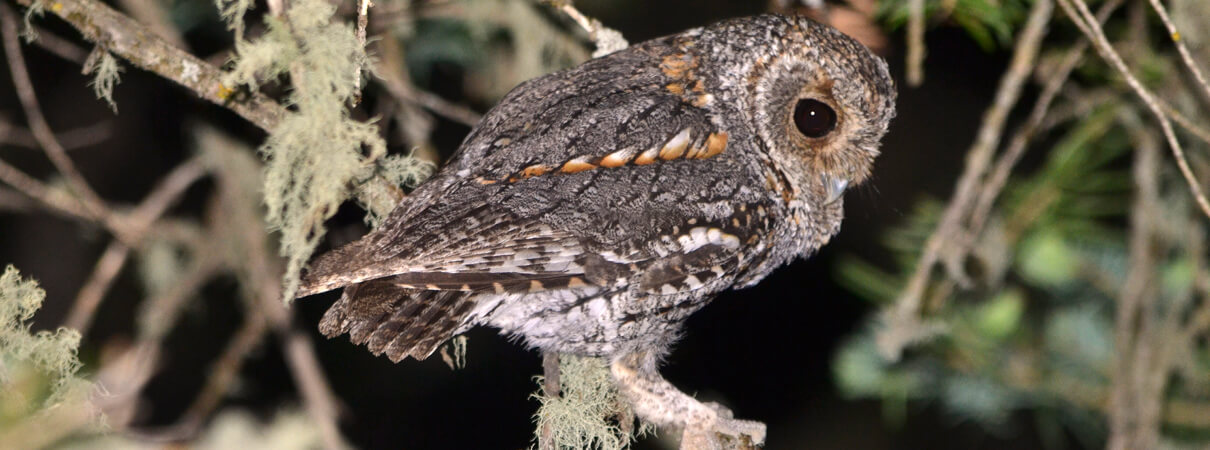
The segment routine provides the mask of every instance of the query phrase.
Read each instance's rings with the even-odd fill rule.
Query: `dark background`
[[[871,180],[847,194],[844,230],[815,257],[778,270],[755,288],[725,293],[689,321],[684,338],[667,360],[662,373],[683,390],[729,406],[737,416],[769,424],[768,449],[831,448],[912,449],[1037,447],[1029,415],[1016,415],[1005,432],[992,434],[972,424],[960,423],[930,404],[910,404],[904,424],[887,423],[878,402],[842,399],[832,381],[830,363],[839,342],[858,328],[874,307],[836,285],[833,271],[839,256],[849,254],[876,261],[887,259],[878,242],[886,228],[902,221],[916,200],[929,196],[946,199],[962,166],[962,159],[1007,60],[1007,52],[983,52],[959,30],[942,27],[928,35],[927,81],[922,88],[899,87],[898,111]],[[468,365],[452,371],[438,358],[394,364],[340,338],[328,341],[313,330],[335,295],[330,293],[294,304],[298,319],[313,335],[323,366],[344,409],[343,433],[362,448],[524,448],[531,444],[536,401],[529,398],[541,369],[538,355],[483,328],[469,332]],[[190,154],[188,130],[198,118],[258,144],[263,134],[226,111],[195,99],[190,93],[152,75],[128,67],[115,94],[121,112],[115,117],[91,92],[78,66],[26,45],[38,93],[53,128],[62,130],[106,120],[114,121],[111,139],[71,153],[84,175],[104,198],[115,203],[137,202],[164,173]],[[36,327],[56,327],[109,239],[105,232],[40,213],[16,215],[0,211],[0,264],[15,264],[24,275],[38,279],[49,295]],[[213,360],[242,320],[233,279],[210,283],[168,340],[168,357],[144,393],[145,407],[136,424],[149,427],[172,425],[197,393]],[[765,10],[763,2],[669,0],[657,2],[633,0],[585,4],[583,9],[635,42],[721,19]],[[299,399],[276,343],[266,343],[249,359],[239,388],[224,405],[244,407],[266,416]],[[95,362],[104,344],[129,338],[141,291],[129,265],[104,303],[80,354],[86,363]],[[0,157],[43,178],[52,170],[39,151],[0,146]],[[0,119],[23,124],[7,70],[0,73]],[[363,233],[356,209],[346,208],[331,225],[335,241]],[[452,152],[468,128],[442,121],[435,139],[444,155]],[[885,54],[899,83],[903,73],[902,30],[892,34]],[[197,185],[174,214],[197,214],[209,186]],[[209,32],[187,35],[194,52],[218,51]],[[77,34],[52,18],[40,21],[61,36],[79,39]],[[456,82],[428,87],[458,102]],[[461,76],[451,68],[432,74],[436,83]],[[658,448],[651,439],[637,448]]]

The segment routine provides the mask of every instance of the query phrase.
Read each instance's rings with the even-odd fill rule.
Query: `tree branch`
[[[287,110],[265,95],[255,92],[250,93],[246,98],[239,98],[234,88],[222,84],[222,74],[218,69],[202,60],[178,48],[129,17],[95,0],[54,0],[47,10],[66,21],[80,32],[84,38],[123,58],[139,68],[149,71],[180,84],[206,100],[229,109],[266,131],[273,130]],[[16,0],[18,4],[29,7],[35,0]]]

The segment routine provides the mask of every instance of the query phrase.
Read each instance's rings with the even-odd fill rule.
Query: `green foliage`
[[[609,367],[603,359],[560,355],[560,397],[553,398],[542,395],[541,391],[532,395],[542,403],[534,418],[537,425],[536,434],[541,435],[548,427],[555,449],[617,449],[628,448],[634,437],[628,430],[631,424],[625,422],[634,420],[626,404],[621,398],[612,380]],[[639,428],[640,435],[650,431],[649,425]],[[537,377],[537,382],[540,387],[544,381],[543,377]]]
[[[519,83],[553,71],[569,67],[588,59],[589,53],[582,42],[559,27],[544,14],[543,7],[530,0],[456,0],[466,12],[455,18],[443,17],[418,21],[415,33],[408,40],[407,60],[413,77],[421,86],[441,81],[429,79],[434,63],[458,64],[468,70],[468,90],[476,96],[488,100],[498,99]]]
[[[477,64],[486,57],[479,42],[471,36],[470,27],[466,22],[447,18],[435,18],[431,19],[418,20],[412,33],[405,38],[407,42],[405,56],[410,76],[419,85],[427,87],[435,83],[431,78],[438,64],[448,64],[466,68],[477,68]]]
[[[1013,30],[1024,21],[1029,2],[1025,0],[925,0],[925,17],[940,21],[950,21],[964,29],[971,38],[985,50],[992,50],[998,47],[1007,46],[1013,42]],[[888,0],[879,2],[878,16],[882,17],[890,28],[900,28],[909,20],[909,0]]]
[[[957,418],[1000,430],[1014,411],[1034,411],[1040,428],[1057,437],[1065,428],[1094,447],[1104,436],[1101,420],[1089,420],[1113,407],[1105,401],[1114,387],[1114,361],[1123,356],[1115,347],[1115,305],[1131,267],[1131,254],[1127,244],[1133,195],[1131,141],[1124,125],[1138,117],[1133,105],[1115,96],[1077,97],[1087,111],[1059,124],[1039,168],[1010,181],[966,262],[975,284],[966,290],[935,273],[924,297],[925,318],[944,332],[919,342],[900,360],[890,361],[877,351],[876,338],[882,330],[877,317],[859,334],[850,338],[836,355],[834,377],[848,396],[881,399],[890,422],[899,424],[910,401],[934,401]],[[1194,411],[1210,411],[1207,392],[1189,386],[1205,386],[1205,373],[1210,373],[1210,351],[1203,337],[1181,338],[1182,315],[1190,312],[1195,280],[1210,276],[1204,267],[1196,267],[1186,238],[1192,233],[1206,234],[1201,223],[1190,219],[1193,207],[1182,182],[1172,167],[1157,172],[1162,181],[1162,204],[1150,212],[1163,228],[1154,239],[1155,274],[1157,286],[1144,311],[1173,318],[1174,328],[1164,345],[1175,354],[1186,355],[1162,396],[1162,403]],[[879,305],[893,302],[911,274],[924,243],[937,224],[942,210],[935,200],[922,201],[906,223],[886,235],[883,242],[892,255],[890,268],[852,257],[843,259],[837,273],[842,284]],[[1174,439],[1173,429],[1186,430],[1182,437],[1203,444],[1210,433],[1203,420],[1163,414],[1165,438]]]

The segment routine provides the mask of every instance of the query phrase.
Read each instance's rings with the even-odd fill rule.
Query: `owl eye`
[[[810,138],[819,138],[827,135],[834,129],[837,123],[837,116],[833,108],[823,102],[813,99],[802,99],[797,102],[793,116],[796,127],[802,134]]]

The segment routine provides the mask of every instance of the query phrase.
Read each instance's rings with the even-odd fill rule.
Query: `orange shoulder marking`
[[[571,174],[593,169],[597,167],[597,166],[578,158],[569,161],[563,165],[560,171],[562,172]]]

